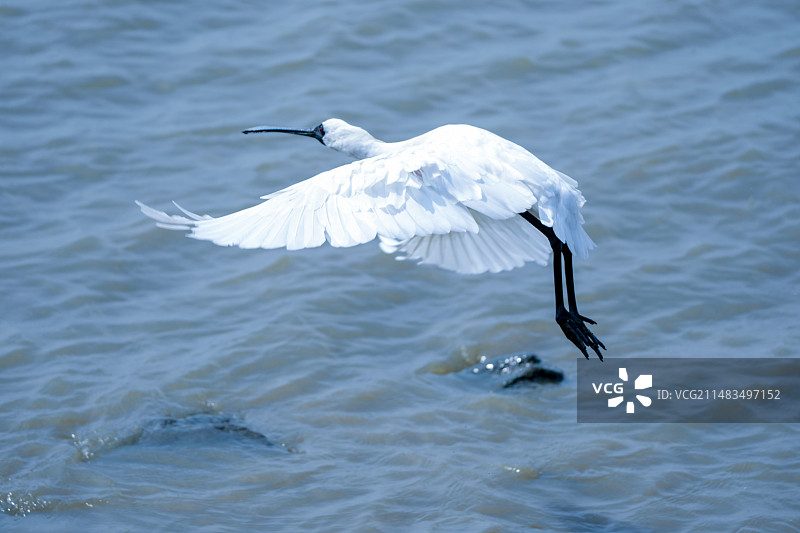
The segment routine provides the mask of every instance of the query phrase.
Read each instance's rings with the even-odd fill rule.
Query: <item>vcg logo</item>
[[[619,377],[622,382],[610,383],[592,383],[592,387],[596,395],[602,393],[609,395],[616,395],[608,399],[608,408],[618,407],[624,400],[624,385],[628,380],[628,376],[626,368],[619,368]],[[652,387],[652,375],[639,375],[634,382],[634,390],[644,390]],[[652,402],[651,398],[645,395],[635,394],[635,397],[641,405],[646,407],[650,406]],[[634,413],[635,409],[635,405],[633,401],[626,401],[626,413]]]

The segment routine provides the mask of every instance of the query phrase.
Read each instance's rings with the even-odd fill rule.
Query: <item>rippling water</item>
[[[401,140],[446,123],[473,123],[513,140],[578,180],[588,201],[583,212],[598,249],[576,269],[579,298],[612,356],[797,356],[800,271],[797,170],[800,162],[800,8],[794,3],[515,2],[234,3],[193,5],[123,1],[112,2],[7,2],[0,5],[0,244],[0,429],[0,529],[5,531],[272,530],[606,531],[719,530],[796,531],[798,522],[798,429],[791,425],[578,425],[575,421],[575,351],[554,324],[550,269],[530,266],[500,275],[468,277],[394,261],[371,244],[345,250],[327,247],[297,252],[224,249],[155,228],[132,203],[135,198],[165,209],[174,198],[190,209],[218,215],[252,205],[262,195],[349,160],[306,139],[241,136],[240,129],[265,122],[305,128],[337,115],[386,140]],[[563,382],[503,390],[492,380],[465,372],[478,359],[531,350],[567,377]]]

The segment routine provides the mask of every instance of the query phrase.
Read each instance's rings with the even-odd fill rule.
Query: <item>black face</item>
[[[325,134],[326,133],[322,124],[320,124],[317,126],[312,130],[315,138],[321,142],[323,145],[324,143],[323,139]]]

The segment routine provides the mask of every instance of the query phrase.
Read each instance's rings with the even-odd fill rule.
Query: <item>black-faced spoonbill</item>
[[[329,147],[358,159],[261,198],[263,203],[222,217],[199,216],[176,205],[187,216],[169,215],[136,201],[143,213],[166,229],[191,231],[188,236],[226,246],[299,249],[318,246],[327,241],[333,246],[347,247],[372,241],[378,236],[382,251],[461,273],[474,274],[509,270],[530,261],[546,265],[552,250],[554,275],[556,320],[566,337],[588,358],[587,347],[592,348],[601,360],[603,344],[585,325],[596,322],[579,314],[575,296],[571,255],[584,258],[595,245],[584,230],[580,209],[585,201],[574,179],[550,167],[523,148],[488,131],[468,125],[446,125],[405,141],[390,143],[377,140],[366,131],[338,119],[329,119],[310,130],[264,127],[249,128],[242,133],[277,132],[313,137]],[[563,301],[562,256],[568,308]]]

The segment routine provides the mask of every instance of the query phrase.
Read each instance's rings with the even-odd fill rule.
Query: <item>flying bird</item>
[[[192,213],[175,204],[184,215],[170,215],[137,202],[143,213],[166,229],[191,231],[187,236],[221,245],[268,249],[284,247],[290,250],[315,247],[327,242],[336,247],[348,247],[379,239],[382,251],[407,259],[465,274],[506,271],[530,261],[546,265],[552,252],[555,290],[555,319],[567,338],[588,358],[587,346],[602,360],[600,349],[606,347],[585,325],[597,323],[578,312],[573,279],[572,256],[584,258],[595,245],[582,227],[584,220],[579,210],[585,202],[575,180],[554,169],[518,145],[481,128],[468,125],[444,125],[412,139],[393,143],[380,141],[364,130],[334,117],[309,130],[260,126],[242,131],[246,133],[277,132],[311,137],[331,148],[354,157],[356,161],[322,173],[264,197],[261,204],[217,218]],[[566,285],[567,306],[563,298]]]

